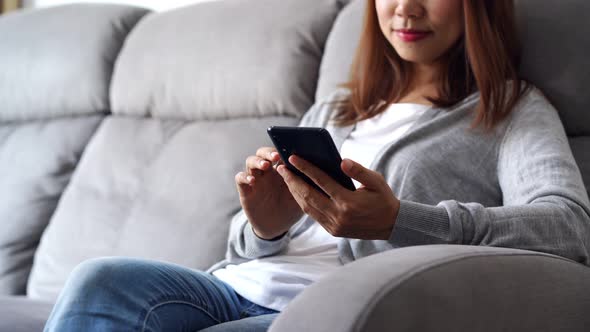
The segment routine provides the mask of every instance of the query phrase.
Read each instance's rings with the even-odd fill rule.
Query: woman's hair
[[[480,99],[472,125],[473,129],[483,124],[486,129],[491,129],[508,115],[530,85],[518,77],[516,68],[520,59],[520,46],[517,37],[513,0],[463,0],[465,34],[443,57],[445,70],[439,75],[438,97],[428,99],[438,107],[449,107],[457,103],[476,91],[480,91]],[[384,111],[390,103],[398,102],[409,91],[410,75],[408,63],[402,59],[384,36],[380,28],[375,7],[375,0],[367,0],[363,32],[351,69],[349,81],[342,85],[350,90],[351,96],[341,104],[335,118],[337,125],[345,126],[370,118]],[[510,80],[513,84],[505,84]]]

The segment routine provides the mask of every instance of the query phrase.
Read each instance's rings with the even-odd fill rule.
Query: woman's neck
[[[411,71],[411,80],[408,91],[398,102],[401,103],[411,103],[428,105],[432,105],[428,98],[436,98],[438,95],[438,80],[440,69],[440,65],[436,64],[429,65],[419,64],[412,64]]]

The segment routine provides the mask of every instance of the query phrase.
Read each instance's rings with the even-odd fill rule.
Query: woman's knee
[[[80,298],[84,298],[100,296],[119,297],[145,295],[150,298],[155,289],[162,288],[173,290],[184,284],[190,284],[196,289],[201,289],[210,283],[212,277],[204,272],[186,269],[179,266],[152,261],[130,258],[112,257],[89,259],[77,266],[72,272],[64,289],[64,293],[69,293]]]
[[[112,296],[114,292],[126,289],[126,286],[133,280],[137,280],[137,270],[132,267],[139,265],[139,261],[129,260],[131,259],[108,257],[110,258],[98,258],[86,260],[74,268],[69,277],[64,288],[62,296],[69,296],[74,297],[78,300],[107,296]]]

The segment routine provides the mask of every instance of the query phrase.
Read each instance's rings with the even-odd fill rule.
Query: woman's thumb
[[[344,159],[341,164],[341,168],[345,174],[361,183],[366,187],[375,188],[379,187],[380,183],[378,173],[366,168],[360,164],[353,161],[349,159]]]

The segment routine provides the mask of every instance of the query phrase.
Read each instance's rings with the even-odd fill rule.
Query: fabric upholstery
[[[15,124],[0,124],[0,214],[0,287],[0,294],[24,294],[35,251],[42,233],[55,209],[57,203],[75,168],[85,146],[103,116],[92,116]]]
[[[271,125],[296,125],[296,118],[268,117],[260,119],[239,119],[215,122],[190,122],[122,117],[109,117],[102,125],[88,147],[43,237],[36,255],[28,290],[29,296],[39,299],[54,300],[72,269],[85,259],[102,256],[129,256],[167,261],[198,269],[205,269],[224,256],[230,219],[240,206],[233,175],[244,168],[245,157],[254,153],[258,147],[270,145],[265,129]]]
[[[587,18],[590,8],[590,2],[586,0],[573,0],[560,2],[558,6],[553,0],[517,0],[517,12],[521,38],[523,46],[523,56],[521,68],[522,76],[532,82],[546,94],[559,111],[568,135],[590,135],[590,94],[587,89],[590,84],[590,64],[586,51],[590,49],[590,23]]]
[[[316,100],[322,100],[329,96],[341,84],[347,81],[349,77],[350,67],[360,39],[363,20],[363,14],[366,7],[366,0],[351,0],[349,5],[342,10],[336,20],[329,35],[326,45],[325,50],[320,69],[320,73],[316,95]]]
[[[108,88],[115,58],[121,47],[125,36],[146,10],[125,6],[70,5],[30,11],[22,11],[0,17],[0,112],[0,198],[0,224],[4,231],[0,233],[0,294],[24,294],[34,254],[41,235],[87,143],[109,107]]]
[[[53,306],[52,304],[33,300],[23,297],[0,297],[0,331],[5,332],[41,332],[49,316]]]
[[[379,331],[380,327],[395,324],[400,327],[399,331],[438,331],[445,330],[494,332],[499,330],[528,332],[551,331],[575,332],[586,330],[590,320],[586,309],[590,301],[588,289],[590,285],[590,270],[585,266],[559,259],[549,259],[539,256],[533,257],[524,255],[506,256],[499,255],[483,259],[467,258],[448,265],[436,267],[429,271],[415,276],[397,289],[391,291],[378,303],[378,307],[367,316],[363,330],[368,331]],[[389,312],[395,312],[404,317],[401,321],[393,319]]]
[[[203,3],[151,16],[142,21],[131,34],[117,62],[112,89],[113,112],[119,114],[150,115],[161,118],[177,118],[195,120],[225,119],[238,116],[301,115],[313,104],[319,67],[325,42],[333,22],[342,5],[338,0],[230,0]]]
[[[570,138],[569,142],[574,156],[582,174],[583,180],[590,197],[590,136],[584,136],[582,137],[576,137]]]
[[[91,5],[68,5],[36,10],[27,10],[11,14],[0,16],[0,97],[1,104],[0,121],[15,121],[37,119],[44,119],[57,116],[90,114],[109,111],[108,89],[115,59],[127,34],[138,20],[145,14],[146,10],[134,7],[113,5]]]
[[[270,332],[311,331],[374,331],[393,330],[402,332],[461,331],[491,332],[500,331],[583,331],[590,323],[587,307],[590,302],[590,268],[555,256],[532,252],[500,248],[448,245],[432,245],[403,248],[368,257],[345,266],[339,273],[330,275],[310,286],[279,315],[270,328]]]

